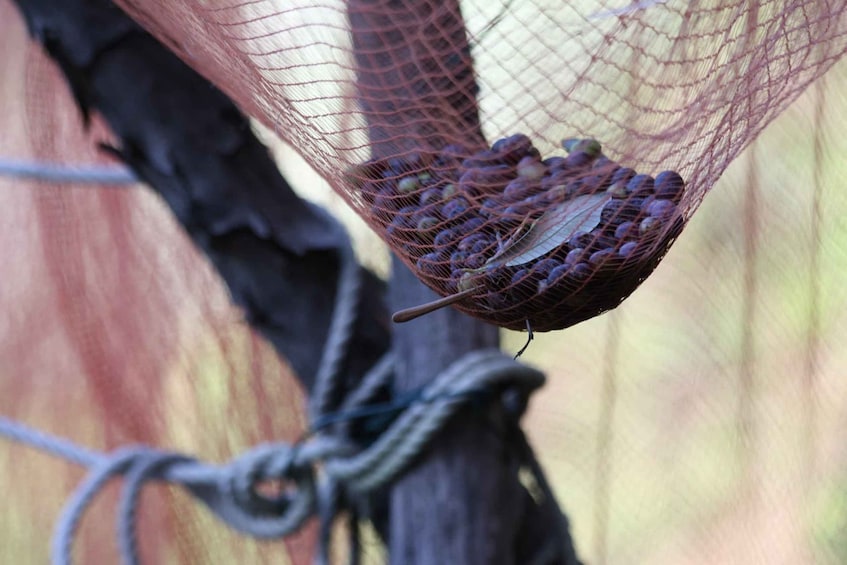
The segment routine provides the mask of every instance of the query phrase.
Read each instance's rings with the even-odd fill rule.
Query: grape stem
[[[428,303],[401,310],[393,314],[392,319],[394,323],[401,323],[410,321],[421,316],[442,308],[451,305],[477,293],[483,287],[479,286],[474,286],[465,290],[433,301]]]

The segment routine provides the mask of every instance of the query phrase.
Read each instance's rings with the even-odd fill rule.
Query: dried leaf
[[[576,197],[549,210],[530,226],[526,232],[489,260],[488,264],[494,263],[511,267],[523,265],[541,257],[565,243],[578,231],[590,232],[600,223],[602,210],[609,197],[605,192]]]

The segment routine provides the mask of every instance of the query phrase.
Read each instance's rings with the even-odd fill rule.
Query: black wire
[[[424,400],[422,394],[424,389],[418,389],[407,393],[388,402],[369,405],[348,410],[328,413],[316,419],[306,433],[297,443],[301,443],[311,436],[328,427],[336,424],[391,414],[398,415],[404,410],[413,404],[420,401],[427,402],[444,399],[462,399],[469,398],[475,401],[482,401],[490,397],[491,391],[484,389],[472,389],[461,392],[446,393],[428,398]],[[383,429],[387,428],[392,418],[386,418]]]
[[[534,339],[534,335],[530,321],[527,318],[526,323],[526,327],[528,334],[527,341],[519,351],[514,355],[514,360],[517,360],[526,350]]]

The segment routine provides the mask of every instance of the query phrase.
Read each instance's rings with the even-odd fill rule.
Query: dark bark
[[[242,307],[250,324],[267,337],[292,367],[307,388],[311,388],[332,314],[339,272],[340,253],[348,243],[344,229],[323,210],[297,197],[276,167],[266,148],[256,139],[246,119],[226,96],[176,57],[107,0],[27,0],[18,2],[30,31],[60,65],[85,117],[94,109],[103,115],[121,142],[114,152],[163,197],[196,245],[205,252],[226,283],[235,302]],[[383,282],[365,271],[364,296],[351,352],[344,368],[354,381],[388,348],[390,335],[383,300]]]
[[[513,418],[496,402],[458,415],[411,470],[398,480],[391,491],[389,551],[391,562],[404,565],[548,563],[576,563],[565,520],[549,492],[543,503],[537,505],[517,479],[521,465],[535,462],[531,452],[514,439],[523,437]],[[439,148],[458,139],[470,147],[484,144],[475,97],[477,89],[463,20],[457,2],[421,2],[352,0],[348,5],[362,104],[368,120],[373,157],[385,157],[411,150]],[[397,358],[396,389],[401,392],[425,387],[443,369],[469,351],[498,346],[498,330],[448,307],[406,324],[395,326],[393,346]],[[432,300],[435,294],[419,282],[403,263],[395,259],[388,303],[396,310]]]

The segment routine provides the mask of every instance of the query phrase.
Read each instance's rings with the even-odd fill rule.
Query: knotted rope
[[[520,364],[496,350],[471,351],[447,367],[429,386],[413,397],[383,405],[368,405],[377,391],[392,377],[394,364],[391,352],[385,355],[347,396],[337,411],[331,412],[331,401],[340,382],[340,365],[346,354],[355,321],[360,286],[359,269],[348,247],[341,255],[342,266],[334,314],[310,404],[311,434],[296,444],[274,443],[259,445],[222,466],[205,463],[188,456],[141,446],[123,447],[107,454],[93,451],[0,416],[0,435],[88,468],[89,473],[67,503],[57,523],[52,544],[53,565],[71,565],[74,538],[86,509],[111,479],[121,475],[124,480],[117,516],[119,546],[123,564],[134,565],[140,563],[137,547],[136,524],[137,504],[142,488],[151,480],[183,486],[230,527],[257,538],[277,538],[293,532],[318,511],[333,510],[338,486],[350,495],[364,496],[391,483],[463,405],[487,392],[514,387],[527,394],[544,383],[543,373]],[[400,413],[373,443],[363,449],[336,433],[334,424],[385,412]],[[268,496],[256,488],[266,481],[281,481],[291,486],[278,496]]]

